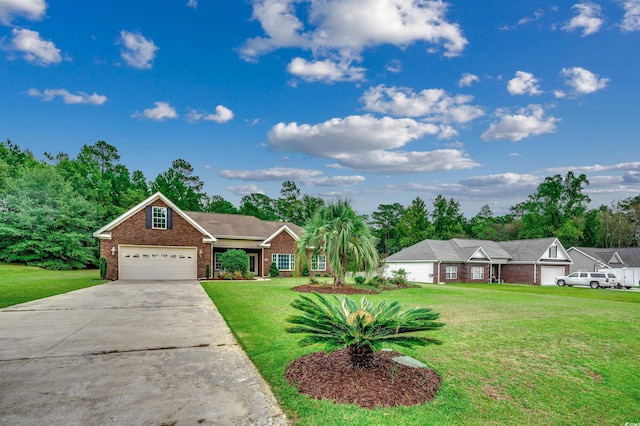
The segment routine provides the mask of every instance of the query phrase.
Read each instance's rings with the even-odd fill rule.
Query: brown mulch
[[[409,406],[426,403],[434,398],[441,385],[441,378],[435,371],[425,368],[415,368],[396,363],[391,358],[402,355],[392,351],[383,351],[375,354],[374,367],[370,369],[357,369],[352,367],[348,349],[341,349],[331,353],[315,352],[292,361],[287,368],[285,375],[287,381],[301,392],[315,399],[323,399],[345,404],[355,404],[368,409],[379,407]]]

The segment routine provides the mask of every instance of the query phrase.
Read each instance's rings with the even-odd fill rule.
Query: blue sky
[[[568,2],[376,0],[119,1],[100,2],[27,0],[0,0],[0,136],[32,151],[40,159],[44,152],[77,154],[82,145],[103,140],[117,147],[129,170],[141,169],[149,180],[169,168],[172,161],[182,157],[193,165],[208,194],[218,194],[237,205],[242,195],[258,191],[276,199],[283,180],[294,180],[307,195],[350,197],[360,213],[372,213],[380,203],[400,202],[406,206],[418,195],[430,206],[438,193],[455,199],[469,218],[487,203],[499,216],[534,192],[544,177],[573,171],[587,174],[592,207],[640,194],[640,0],[602,0],[591,2]]]

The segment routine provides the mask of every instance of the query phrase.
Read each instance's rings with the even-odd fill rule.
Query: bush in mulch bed
[[[383,351],[375,354],[373,368],[361,369],[353,367],[348,349],[340,349],[330,353],[315,352],[292,361],[287,367],[285,376],[289,384],[296,387],[302,393],[316,399],[323,399],[345,404],[356,404],[364,408],[371,409],[378,407],[408,406],[427,403],[434,398],[441,385],[441,377],[434,371],[427,368],[412,367],[400,364],[391,359],[402,354],[391,351]]]

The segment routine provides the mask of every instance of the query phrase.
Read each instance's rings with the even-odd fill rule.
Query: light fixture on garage
[[[201,248],[199,251],[199,257],[202,257],[203,256],[203,252]]]
[[[112,246],[111,251],[112,256],[115,256],[116,250],[116,249],[117,248],[113,247]]]

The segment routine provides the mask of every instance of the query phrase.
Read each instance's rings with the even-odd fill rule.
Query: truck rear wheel
[[[596,289],[600,287],[599,282],[597,281],[594,281],[590,282],[590,287],[594,289]]]

